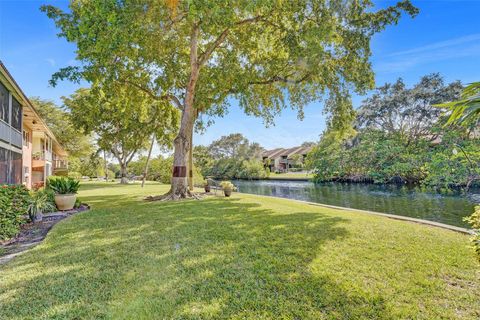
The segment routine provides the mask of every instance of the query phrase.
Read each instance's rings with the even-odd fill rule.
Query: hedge
[[[15,236],[18,232],[21,224],[25,222],[24,216],[27,212],[30,199],[28,190],[22,185],[0,185],[0,240],[5,240]]]

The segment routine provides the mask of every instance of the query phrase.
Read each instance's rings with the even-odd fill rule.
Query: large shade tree
[[[261,154],[264,149],[257,143],[255,142],[250,143],[250,141],[240,133],[234,133],[222,137],[212,142],[209,146],[208,151],[214,159],[228,158],[241,159],[257,159],[261,158]]]
[[[268,124],[287,105],[297,110],[301,118],[303,106],[328,94],[331,102],[347,94],[350,89],[360,93],[375,86],[370,60],[370,41],[373,35],[398,20],[404,11],[413,16],[418,12],[408,0],[401,1],[391,7],[375,10],[370,0],[343,1],[313,0],[296,1],[268,0],[253,1],[249,0],[175,0],[164,1],[152,0],[123,1],[115,0],[71,1],[69,13],[52,6],[42,8],[61,30],[60,35],[77,45],[77,59],[82,62],[82,67],[66,67],[54,75],[53,82],[63,78],[122,82],[141,89],[156,99],[164,100],[178,107],[182,111],[180,128],[174,143],[174,166],[170,199],[191,196],[187,186],[187,155],[192,147],[192,134],[195,122],[203,120],[203,116],[224,115],[232,100],[236,100],[246,113],[263,118]],[[350,109],[336,108],[335,103],[326,103],[326,109],[339,117]]]
[[[172,108],[170,104],[152,99],[143,92],[133,88],[123,86],[101,87],[95,86],[89,89],[80,89],[70,97],[64,99],[64,104],[68,108],[76,126],[89,133],[94,133],[98,147],[112,154],[117,160],[120,167],[121,183],[127,183],[127,166],[138,152],[146,149],[153,134],[153,136],[159,145],[170,146],[178,127],[178,111]]]
[[[357,129],[366,128],[373,128],[389,134],[396,134],[407,144],[416,141],[421,138],[426,138],[435,139],[436,137],[432,130],[433,126],[439,119],[442,113],[440,108],[435,107],[435,104],[447,101],[458,99],[462,90],[462,86],[460,82],[456,81],[446,85],[442,76],[436,72],[422,77],[419,82],[411,88],[407,88],[404,82],[401,78],[394,83],[388,83],[376,89],[372,96],[364,100],[357,113],[357,117],[356,121]]]

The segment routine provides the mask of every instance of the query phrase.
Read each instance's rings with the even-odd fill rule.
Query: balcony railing
[[[37,151],[39,152],[34,152],[32,155],[32,159],[35,160],[43,160],[51,161],[52,159],[52,153],[47,151]]]
[[[32,155],[32,160],[46,160],[45,157],[45,152],[34,152]]]
[[[53,160],[53,170],[67,170],[68,168],[68,161],[66,160],[60,159],[56,159],[58,160]]]

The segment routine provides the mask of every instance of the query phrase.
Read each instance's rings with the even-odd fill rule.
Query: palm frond
[[[435,105],[437,107],[444,108],[448,110],[447,112],[450,112],[449,118],[446,124],[459,124],[467,126],[477,124],[480,120],[480,82],[475,82],[464,88],[461,95],[461,99],[457,101],[448,102]]]

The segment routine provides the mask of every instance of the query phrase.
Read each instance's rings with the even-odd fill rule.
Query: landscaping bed
[[[29,249],[37,245],[42,241],[53,226],[60,221],[70,216],[83,211],[89,210],[89,205],[82,204],[78,208],[66,211],[62,211],[50,213],[44,215],[42,221],[32,223],[34,222],[27,223],[22,225],[19,233],[13,238],[6,241],[0,242],[0,265],[5,263]]]

